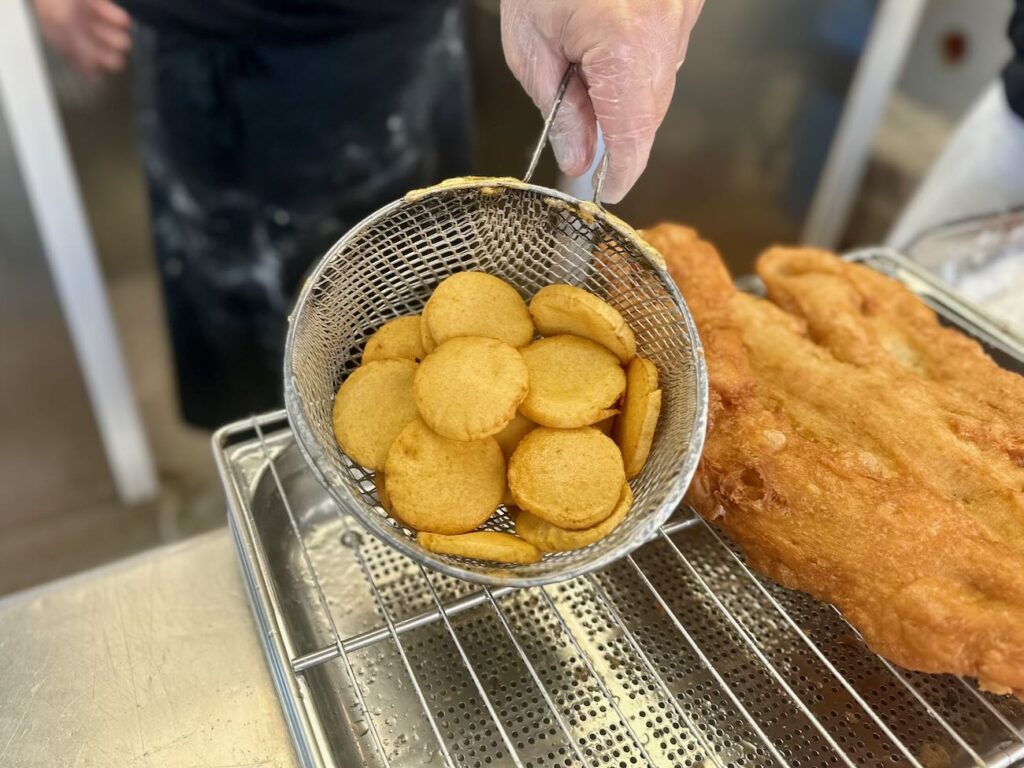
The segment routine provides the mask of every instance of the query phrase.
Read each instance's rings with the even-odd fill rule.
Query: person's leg
[[[1024,204],[1024,121],[1007,106],[1002,81],[990,85],[957,127],[943,151],[900,215],[887,238],[887,244],[896,248],[903,248],[925,231],[937,225],[979,214],[993,213]]]
[[[458,7],[432,7],[393,25],[367,30],[335,40],[298,46],[245,44],[142,29],[137,36],[139,127],[152,205],[153,231],[173,345],[183,417],[191,423],[211,428],[248,414],[282,406],[282,353],[288,317],[302,276],[331,243],[367,214],[411,189],[468,171],[470,159],[469,85]]]

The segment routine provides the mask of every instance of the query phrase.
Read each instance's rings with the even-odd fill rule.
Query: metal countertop
[[[42,766],[117,768],[246,768],[250,766],[290,768],[297,764],[247,600],[229,532],[224,529],[0,600],[0,765],[16,768]]]

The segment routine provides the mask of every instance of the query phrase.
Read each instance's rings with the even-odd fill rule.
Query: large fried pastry
[[[1024,379],[997,366],[974,341],[938,322],[933,312],[900,284],[869,269],[813,249],[772,249],[757,261],[770,301],[736,293],[713,248],[682,227],[665,226],[646,232],[645,239],[661,251],[695,318],[705,349],[710,382],[709,429],[701,464],[687,497],[696,509],[739,542],[752,566],[781,582],[836,605],[875,651],[906,668],[976,677],[985,689],[1024,697]]]
[[[630,363],[626,371],[627,384],[621,412],[613,426],[613,437],[619,446],[622,453],[627,479],[639,474],[647,460],[653,441],[660,413],[662,392],[658,387],[658,374],[656,366],[649,360],[636,356]]]
[[[574,428],[594,424],[615,413],[615,405],[625,389],[626,377],[615,355],[593,341],[570,335],[561,335],[539,340],[521,351],[529,373],[529,391],[520,409],[528,418],[544,426],[563,428]]]
[[[543,555],[539,549],[532,544],[509,533],[489,531],[478,531],[456,535],[444,535],[429,533],[422,533],[417,536],[417,540],[426,550],[439,554],[496,562],[515,564],[532,564],[540,561]]]
[[[457,441],[442,437],[430,430],[422,420],[416,419],[406,426],[392,444],[385,466],[387,495],[395,517],[416,530],[447,534],[463,533],[474,529],[487,520],[502,500],[506,486],[504,458],[496,441],[492,437],[474,441]]]
[[[531,300],[529,310],[535,326],[542,336],[569,334],[592,340],[614,353],[622,363],[628,363],[636,353],[636,342],[634,332],[618,310],[596,296],[578,287],[561,284],[545,286]]]
[[[548,552],[576,550],[592,544],[608,535],[624,520],[632,504],[633,496],[629,484],[624,482],[620,498],[612,512],[606,519],[589,528],[578,530],[569,530],[558,527],[523,509],[517,513],[515,522],[517,534],[543,551]]]
[[[380,327],[367,341],[362,358],[363,364],[377,360],[388,359],[404,359],[420,362],[426,354],[422,344],[421,327],[421,318],[417,316],[407,316],[393,319]]]
[[[620,498],[625,478],[621,454],[613,441],[594,428],[558,429],[540,427],[526,435],[515,450],[509,463],[508,474],[509,487],[517,506],[561,528],[576,530],[592,527],[608,517]]]
[[[457,440],[473,440],[497,434],[512,420],[527,394],[528,384],[527,368],[519,352],[507,344],[491,338],[467,336],[453,338],[441,344],[423,361],[416,373],[413,390],[414,398],[422,418],[432,430],[445,437]]]
[[[411,421],[418,416],[412,393],[417,364],[408,360],[378,360],[363,365],[350,375],[342,384],[335,399],[332,416],[334,434],[341,448],[357,463],[371,470],[382,469],[392,442],[398,433]]]
[[[424,308],[423,317],[433,342],[439,345],[452,338],[464,336],[479,336],[497,339],[517,348],[528,344],[535,333],[526,304],[515,288],[497,277],[481,272],[461,272],[448,277],[438,285]]]

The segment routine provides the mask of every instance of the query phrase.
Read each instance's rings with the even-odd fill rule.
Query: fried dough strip
[[[712,391],[709,436],[689,500],[701,514],[729,533],[741,545],[752,565],[784,584],[836,604],[876,651],[901,665],[920,670],[974,676],[989,690],[1024,694],[1024,473],[1019,452],[1024,380],[997,367],[972,341],[939,325],[929,309],[893,281],[820,251],[772,249],[757,266],[774,303],[734,292],[715,250],[689,230],[664,224],[644,235],[663,254],[692,311],[704,342]]]

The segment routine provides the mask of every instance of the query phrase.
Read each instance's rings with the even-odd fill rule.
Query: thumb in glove
[[[507,64],[539,109],[546,113],[553,103],[562,77],[569,63],[577,63],[577,76],[571,80],[551,130],[550,139],[558,165],[567,175],[579,176],[591,165],[595,149],[598,123],[601,127],[610,161],[603,191],[603,201],[613,203],[620,201],[645,169],[655,134],[666,113],[674,90],[676,73],[684,58],[689,37],[704,0],[501,0],[502,42]]]

